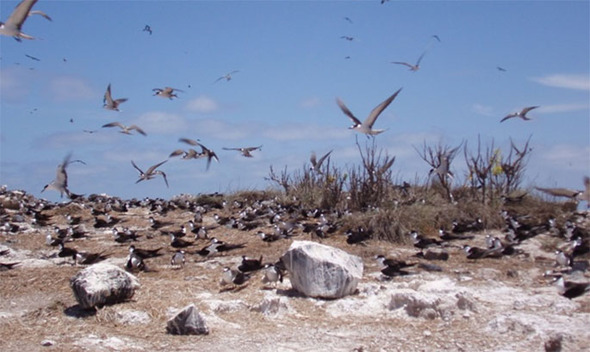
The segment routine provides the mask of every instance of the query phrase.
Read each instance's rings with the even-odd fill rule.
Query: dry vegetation
[[[460,247],[464,244],[483,246],[485,234],[501,236],[505,223],[499,212],[507,209],[511,214],[530,215],[529,221],[543,222],[554,216],[559,227],[572,218],[582,229],[589,230],[588,212],[573,213],[567,204],[532,196],[512,197],[510,193],[518,190],[529,147],[512,148],[505,159],[493,147],[479,148],[473,155],[464,144],[464,154],[471,162],[472,175],[464,185],[452,187],[455,181],[437,176],[424,185],[395,182],[392,171],[395,159],[368,142],[364,147],[357,143],[363,164],[343,171],[326,161],[319,174],[306,168],[290,173],[285,169],[277,174],[271,169],[269,179],[281,189],[179,197],[172,200],[129,201],[127,211],[110,210],[121,221],[116,227],[128,227],[142,236],[135,245],[142,248],[163,248],[164,256],[147,260],[150,271],[137,273],[141,286],[131,301],[88,312],[78,308],[68,282],[82,267],[72,265],[72,259],[56,257],[57,250],[45,244],[45,235],[55,226],[67,228],[66,214],[78,216],[89,231],[88,238],[68,242],[67,246],[83,251],[108,253],[113,264],[124,266],[129,244],[114,243],[110,229],[94,229],[92,210],[104,210],[107,204],[122,205],[125,201],[110,197],[94,196],[66,203],[47,205],[41,212],[52,217],[48,226],[31,225],[32,214],[25,214],[18,231],[0,231],[0,250],[9,249],[9,253],[0,257],[0,262],[21,262],[14,269],[0,272],[0,351],[66,350],[71,351],[140,351],[203,350],[284,351],[475,350],[540,350],[546,341],[563,339],[564,350],[579,350],[588,346],[590,338],[585,328],[590,322],[590,302],[588,296],[570,300],[559,296],[544,272],[555,269],[553,251],[565,243],[556,233],[542,233],[522,246],[522,254],[495,259],[467,260]],[[276,289],[263,286],[260,273],[255,273],[244,288],[220,291],[221,268],[238,264],[242,255],[276,261],[295,239],[319,241],[364,258],[365,274],[357,295],[337,301],[306,299],[291,290],[287,280]],[[379,253],[421,263],[406,233],[412,229],[433,237],[441,226],[449,229],[453,220],[467,221],[481,217],[486,230],[474,234],[476,238],[446,247],[451,259],[439,263],[442,272],[412,271],[410,275],[383,281],[373,258]],[[169,238],[150,228],[149,215],[171,224],[163,230],[174,231],[193,218],[196,211],[203,211],[203,225],[212,227],[209,235],[230,243],[245,243],[245,248],[207,258],[189,253],[185,268],[171,268]],[[282,220],[318,221],[308,214],[319,208],[337,228],[330,234],[305,233],[297,227],[290,238],[266,244],[255,235],[257,231],[273,232],[272,216],[266,216],[258,228],[244,231],[215,224],[214,215],[239,217],[240,211],[269,203]],[[435,311],[434,317],[425,318],[393,307],[392,292],[433,292],[441,300],[458,298],[457,309]],[[166,322],[176,310],[193,303],[203,312],[211,333],[206,336],[172,336],[165,333]],[[10,218],[28,206],[39,207],[40,202],[24,192],[3,192],[0,215]],[[436,169],[444,156],[458,147],[424,145],[422,153]],[[373,235],[364,245],[348,245],[344,232],[361,226]],[[187,250],[192,253],[207,243],[188,235],[186,239],[197,242]],[[44,340],[52,340],[52,346],[41,346]],[[170,211],[157,210],[156,202]]]

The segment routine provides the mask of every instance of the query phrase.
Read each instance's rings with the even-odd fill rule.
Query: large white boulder
[[[287,252],[280,258],[287,268],[292,288],[309,297],[325,298],[330,299],[340,298],[354,293],[363,274],[363,263],[361,258],[347,253],[340,249],[308,241],[294,241]]]
[[[133,297],[136,289],[140,286],[137,278],[131,274],[114,265],[106,263],[97,263],[82,270],[70,279],[70,285],[76,299],[82,308],[86,309],[98,306],[103,306],[107,304],[113,304],[128,300]]]

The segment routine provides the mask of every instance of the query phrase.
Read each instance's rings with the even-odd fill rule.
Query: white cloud
[[[142,114],[132,122],[142,128],[148,135],[153,134],[173,134],[187,130],[188,124],[185,118],[178,115],[164,112],[155,111]]]
[[[589,105],[586,103],[574,103],[570,104],[562,104],[546,105],[539,107],[538,112],[541,113],[558,113],[573,112],[587,110],[589,109]]]
[[[305,99],[300,102],[300,106],[304,108],[313,108],[318,106],[321,104],[321,100],[319,98],[315,97],[311,97],[306,99]]]
[[[336,128],[307,124],[287,124],[289,125],[274,126],[265,128],[265,131],[262,133],[264,137],[276,140],[286,141],[287,140],[326,140],[346,138],[348,136],[353,132],[341,127]]]
[[[472,111],[479,115],[487,116],[489,117],[496,116],[491,106],[488,106],[477,103],[476,103],[472,105]]]
[[[199,113],[212,113],[218,111],[220,107],[219,103],[213,99],[206,96],[200,96],[191,100],[187,103],[186,108],[189,111]]]
[[[535,77],[530,79],[534,81],[543,85],[552,87],[572,89],[581,90],[590,90],[590,76],[587,74],[554,74],[541,77]]]
[[[2,93],[0,97],[3,101],[14,102],[22,101],[29,94],[30,90],[31,74],[30,72],[20,68],[0,69],[0,90]]]
[[[51,93],[53,99],[60,102],[94,98],[99,98],[99,95],[93,91],[88,82],[81,78],[70,76],[59,76],[52,79],[49,84],[49,90]]]
[[[590,154],[590,146],[581,147],[570,145],[557,145],[550,147],[550,149],[543,153],[541,160],[545,160],[549,163],[558,167],[568,167],[572,169],[583,171],[587,171],[590,166],[590,162],[588,158]]]

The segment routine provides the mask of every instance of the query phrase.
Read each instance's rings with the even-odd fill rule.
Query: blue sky
[[[331,163],[345,168],[360,162],[349,120],[334,103],[337,96],[362,120],[379,103],[403,86],[401,93],[376,121],[375,128],[389,129],[375,138],[377,146],[397,157],[393,169],[399,180],[425,179],[429,168],[414,151],[424,143],[458,145],[463,140],[474,149],[478,137],[507,151],[511,138],[519,145],[531,137],[532,155],[527,168],[525,186],[582,188],[582,176],[590,174],[590,12],[589,1],[390,1],[382,5],[378,1],[39,1],[33,7],[53,17],[52,23],[39,16],[28,17],[22,31],[38,39],[20,43],[9,37],[0,37],[0,183],[52,200],[60,200],[57,191],[40,192],[55,176],[55,169],[69,151],[87,164],[73,163],[68,168],[70,190],[77,194],[105,193],[125,198],[170,197],[183,193],[227,192],[268,187],[268,168],[296,170],[308,163],[311,151],[321,154],[333,149]],[[144,169],[165,159],[175,149],[188,147],[178,142],[179,137],[198,139],[221,158],[206,171],[206,161],[172,158],[159,168],[168,174],[169,189],[160,178],[135,184],[138,174],[129,161],[133,160]],[[100,126],[113,121],[139,125],[148,134],[128,136]],[[102,98],[109,82],[114,98],[128,98],[119,112],[102,109]],[[530,112],[531,122],[514,119],[499,123],[504,115],[535,104],[541,107]],[[251,160],[221,148],[264,145]],[[153,96],[152,89],[167,86],[183,90],[174,101]],[[413,72],[391,61],[414,62],[426,50],[419,72]],[[465,167],[462,152],[451,166],[460,181],[464,180]],[[0,18],[4,22],[18,2],[1,1]],[[233,70],[239,70],[230,82],[214,80]],[[147,23],[154,34],[142,31]],[[99,130],[90,135],[82,130]],[[352,42],[340,37],[352,36]]]

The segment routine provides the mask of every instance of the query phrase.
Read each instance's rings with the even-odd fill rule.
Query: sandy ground
[[[219,282],[223,266],[238,265],[243,254],[252,257],[264,256],[264,261],[275,261],[286,251],[293,240],[311,238],[307,233],[269,244],[262,242],[255,234],[257,230],[243,231],[220,226],[208,234],[231,243],[246,243],[245,248],[208,258],[188,254],[186,266],[181,269],[170,267],[172,251],[168,238],[149,228],[148,216],[153,215],[147,208],[132,208],[126,213],[112,213],[122,221],[118,226],[126,226],[143,235],[135,246],[143,248],[163,247],[164,256],[146,260],[151,271],[136,273],[141,286],[131,301],[102,308],[93,314],[79,310],[68,281],[84,267],[72,265],[72,259],[55,257],[58,250],[45,244],[45,237],[49,228],[23,224],[17,233],[0,232],[0,250],[9,249],[9,253],[0,257],[0,263],[21,262],[15,269],[0,272],[0,351],[231,351],[540,351],[548,341],[560,340],[564,352],[590,350],[590,294],[569,300],[561,296],[543,272],[555,269],[553,251],[561,242],[549,234],[539,235],[522,245],[523,254],[497,259],[467,260],[459,246],[465,243],[484,247],[484,233],[477,233],[475,239],[456,243],[458,247],[449,247],[450,260],[436,263],[442,267],[443,272],[430,272],[412,268],[409,275],[384,281],[373,258],[377,253],[417,262],[413,246],[370,240],[366,246],[347,244],[341,230],[321,242],[364,258],[364,275],[357,294],[336,300],[321,300],[302,297],[291,289],[288,279],[274,289],[261,283],[262,272],[255,273],[245,286],[234,290],[222,290]],[[114,243],[110,229],[95,231],[89,209],[70,204],[49,210],[57,226],[66,228],[65,212],[81,217],[89,232],[89,238],[67,243],[68,247],[91,252],[104,251],[110,255],[109,262],[123,267],[129,245]],[[202,336],[173,336],[166,333],[166,322],[177,310],[194,303],[205,318],[211,334]],[[174,228],[194,217],[191,212],[178,209],[157,218],[172,222]],[[214,224],[213,210],[204,215],[204,224]],[[576,273],[572,279],[589,282],[588,274]],[[197,250],[206,244],[206,240],[200,240],[188,250]],[[237,210],[218,210],[221,215],[237,214]],[[498,231],[488,231],[494,235],[503,235]]]

